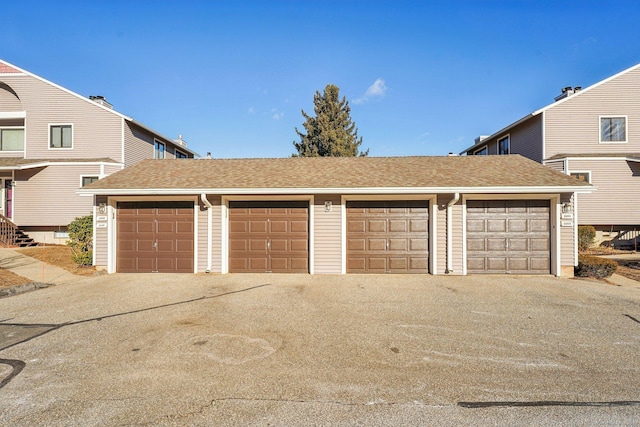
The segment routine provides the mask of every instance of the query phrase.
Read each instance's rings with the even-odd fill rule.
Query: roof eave
[[[548,186],[526,187],[511,186],[481,187],[376,187],[354,188],[224,188],[154,189],[96,189],[84,188],[77,191],[78,194],[95,195],[180,195],[188,194],[243,195],[282,195],[305,194],[427,194],[451,194],[455,193],[470,194],[516,194],[532,193],[536,194],[549,193],[590,193],[597,190],[596,186]]]

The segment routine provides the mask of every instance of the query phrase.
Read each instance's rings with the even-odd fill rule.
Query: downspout
[[[212,259],[211,261],[212,255],[212,210],[213,206],[208,200],[205,193],[201,193],[201,199],[207,209],[207,263],[206,272],[209,273],[212,267]]]
[[[453,242],[452,244],[453,220],[452,222],[453,207],[460,199],[460,194],[456,192],[452,200],[447,203],[447,212],[446,216],[447,226],[447,238],[446,253],[447,263],[446,267],[445,274],[449,274],[453,271],[452,250]]]

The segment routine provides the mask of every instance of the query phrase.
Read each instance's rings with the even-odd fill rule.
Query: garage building
[[[572,275],[577,259],[574,194],[595,190],[591,185],[516,155],[499,156],[391,157],[244,159],[197,159],[145,160],[80,189],[78,193],[94,195],[94,264],[111,272],[167,272],[355,274],[535,274]]]

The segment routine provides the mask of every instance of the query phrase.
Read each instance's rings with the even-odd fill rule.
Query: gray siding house
[[[391,157],[246,159],[146,160],[82,188],[78,193],[95,196],[95,265],[111,272],[199,272],[232,273],[257,272],[327,274],[401,273],[458,275],[491,273],[572,275],[577,259],[574,201],[577,193],[590,193],[593,186],[518,155],[500,156]]]
[[[101,96],[84,97],[6,62],[0,59],[0,222],[3,230],[14,230],[15,226],[23,230],[38,242],[63,243],[66,239],[66,227],[75,217],[93,214],[92,198],[78,195],[77,190],[83,186],[145,159],[160,158],[193,158],[195,153],[189,149],[181,138],[173,140],[118,112]]]
[[[461,154],[473,155],[484,154],[520,154],[564,173],[593,184],[598,191],[580,196],[575,200],[580,225],[593,225],[597,231],[598,240],[618,246],[632,246],[638,243],[640,229],[640,116],[640,64],[639,64],[586,88],[576,87],[565,87],[554,102],[516,121],[487,137],[478,137],[473,145],[464,150]]]

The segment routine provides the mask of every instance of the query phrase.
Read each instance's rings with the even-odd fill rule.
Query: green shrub
[[[68,225],[69,238],[71,239],[67,243],[71,248],[73,253],[72,258],[75,263],[82,266],[92,265],[93,261],[92,245],[93,243],[93,217],[89,215],[90,216],[78,217]]]
[[[578,226],[578,251],[584,251],[592,246],[595,240],[596,232],[595,227],[588,225],[583,226]]]
[[[592,277],[600,279],[609,277],[616,271],[618,264],[612,260],[586,255],[579,255],[578,260],[578,265],[574,270],[575,277]]]

